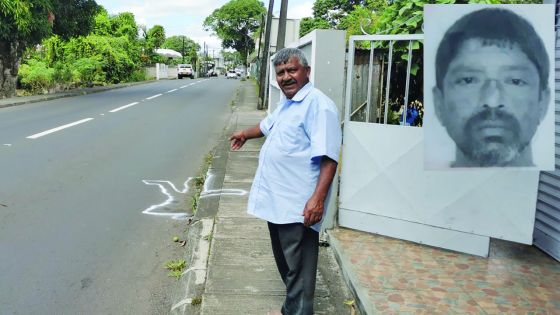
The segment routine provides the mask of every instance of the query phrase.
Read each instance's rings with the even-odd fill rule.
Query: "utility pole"
[[[206,72],[206,67],[207,51],[207,47],[205,42],[204,41],[203,52],[203,60],[202,73],[201,77],[205,76]]]
[[[262,45],[261,44],[263,32],[263,27],[265,24],[265,18],[264,13],[261,17],[261,26],[259,34],[258,48],[259,46],[257,53],[257,60],[260,60],[261,52]]]
[[[278,34],[276,46],[276,51],[278,51],[283,48],[284,48],[286,29],[286,20],[288,4],[288,0],[281,0],[281,6],[279,22],[278,30]]]
[[[262,110],[264,108],[265,98],[265,92],[267,88],[266,84],[267,80],[267,73],[269,61],[269,54],[270,38],[272,17],[272,13],[274,5],[274,0],[269,0],[269,4],[266,21],[265,39],[263,53],[261,63],[259,78],[259,101],[256,109]]]
[[[182,40],[182,63],[184,64],[185,48],[185,38],[183,35]]]

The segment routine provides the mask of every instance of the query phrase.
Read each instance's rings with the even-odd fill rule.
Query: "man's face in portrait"
[[[310,67],[305,67],[301,65],[299,59],[296,57],[290,57],[286,63],[279,65],[275,67],[276,77],[277,82],[280,88],[289,100],[304,86],[309,82]]]
[[[550,96],[548,88],[541,90],[539,73],[535,65],[520,48],[517,44],[504,40],[489,40],[477,38],[466,39],[461,45],[455,57],[451,60],[442,81],[441,87],[433,87],[436,114],[461,153],[473,166],[510,166],[530,144],[538,126],[546,114]]]

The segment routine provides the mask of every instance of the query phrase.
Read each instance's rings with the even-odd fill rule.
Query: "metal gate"
[[[559,27],[560,1],[556,1],[556,34],[555,59],[556,63],[555,72],[555,120],[556,124],[555,143],[555,157],[556,171],[552,172],[541,172],[538,191],[538,198],[536,208],[536,214],[534,236],[534,244],[549,254],[556,259],[560,261],[560,42],[559,40],[560,36]]]
[[[355,229],[481,256],[488,256],[490,236],[526,244],[532,244],[539,172],[511,170],[434,171],[424,170],[424,128],[412,127],[421,125],[409,123],[406,116],[408,106],[414,106],[408,97],[418,91],[410,90],[412,48],[415,41],[423,41],[423,34],[408,35],[366,35],[350,36],[346,91],[343,149],[339,202],[339,225]],[[354,90],[359,76],[355,70],[359,68],[355,62],[356,44],[360,41],[370,43],[367,83],[361,85],[368,91],[364,93]],[[401,92],[391,95],[392,77],[395,77],[395,60],[408,60],[400,66],[399,76],[407,78],[398,85]],[[374,54],[383,49],[387,57],[375,59]],[[394,47],[400,47],[401,54],[394,54]],[[388,45],[377,45],[382,40]]]

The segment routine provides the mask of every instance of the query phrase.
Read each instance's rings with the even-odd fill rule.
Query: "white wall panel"
[[[423,164],[423,132],[421,128],[351,122],[346,122],[344,131],[343,162],[339,208],[363,213],[427,225],[461,232],[531,244],[535,214],[535,209],[539,172],[531,170],[495,169],[425,171]],[[346,222],[341,212],[339,221]],[[415,239],[411,235],[404,239]]]

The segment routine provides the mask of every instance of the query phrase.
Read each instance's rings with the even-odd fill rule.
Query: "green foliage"
[[[331,26],[328,28],[336,28],[339,24],[344,16],[349,12],[353,10],[355,6],[359,5],[363,5],[368,1],[360,0],[315,0],[313,7],[313,15],[315,19],[320,19],[327,22]]]
[[[100,9],[95,0],[49,0],[52,4],[52,8],[54,15],[53,33],[58,35],[65,39],[75,36],[82,35],[86,35],[90,33],[92,29],[95,15]],[[41,0],[38,2],[45,1],[47,0]]]
[[[154,26],[148,30],[147,35],[147,43],[150,48],[156,49],[160,48],[165,40],[165,31],[163,26],[159,25]]]
[[[39,43],[41,39],[53,33],[65,38],[75,35],[85,34],[89,33],[93,24],[93,17],[98,10],[98,6],[94,0],[21,0],[17,1],[9,0],[0,0],[0,39],[11,42],[18,41],[27,45],[33,45]]]
[[[191,302],[191,305],[194,306],[200,305],[202,302],[202,297],[200,296],[196,296],[198,297],[194,297]]]
[[[84,85],[90,85],[96,82],[98,83],[103,81],[105,74],[102,69],[102,64],[101,62],[90,57],[85,57],[79,59],[74,62],[72,66],[73,70],[72,71],[74,79],[77,83]]]
[[[222,41],[222,47],[236,49],[242,56],[243,60],[243,64],[246,64],[247,56],[255,49],[255,42],[253,38],[258,30],[260,26],[262,16],[267,12],[263,3],[257,0],[232,0],[221,7],[217,9],[209,16],[205,20],[203,24],[205,30],[212,30]]]
[[[105,10],[102,10],[96,15],[92,35],[76,37],[66,40],[56,35],[44,39],[39,49],[29,51],[30,59],[26,59],[23,64],[32,64],[36,58],[53,70],[52,80],[63,87],[74,85],[86,85],[112,83],[144,80],[146,76],[143,70],[139,70],[141,48],[136,33],[132,39],[131,29],[131,25],[135,25],[132,31],[136,32],[136,25],[133,19],[133,15],[129,13],[122,13],[116,16],[108,16]],[[27,69],[21,74],[22,82],[30,79],[31,73]],[[38,90],[30,85],[23,84],[25,88]]]
[[[300,25],[300,37],[310,32],[315,29],[338,29],[347,31],[347,38],[351,35],[363,35],[360,26],[360,22],[367,26],[365,28],[368,32],[372,29],[371,22],[375,20],[377,14],[385,9],[388,5],[387,0],[316,0],[313,6],[313,18],[303,18]],[[369,21],[369,23],[362,23],[365,21]]]
[[[54,82],[53,77],[55,72],[53,68],[49,68],[44,62],[33,59],[29,60],[28,64],[25,64],[20,67],[20,73],[21,81],[22,85],[34,93],[41,93],[45,92],[52,87]]]
[[[94,35],[90,35],[85,37],[74,38],[67,42],[64,48],[64,60],[67,62],[72,62],[79,59],[87,57],[99,61],[101,64],[102,71],[106,77],[100,81],[114,83],[127,81],[130,76],[137,68],[136,64],[139,62],[139,48],[125,37],[113,37]]]
[[[300,23],[300,27],[299,36],[302,37],[312,31],[316,29],[330,29],[331,27],[330,23],[326,20],[322,18],[316,18],[306,17],[302,19]]]
[[[64,63],[59,61],[54,64],[54,71],[53,78],[54,82],[58,83],[62,83],[63,85],[67,85],[73,82],[73,74],[72,70],[70,66]]]
[[[138,27],[136,23],[135,18],[133,14],[129,12],[123,12],[111,17],[110,21],[112,36],[117,37],[123,36],[127,37],[129,41],[135,41],[138,36]],[[165,35],[163,32],[163,38]]]
[[[129,79],[130,82],[138,82],[148,80],[148,78],[144,69],[140,69],[132,72]]]
[[[200,49],[200,45],[192,40],[186,36],[181,35],[179,36],[173,36],[166,38],[162,45],[162,49],[163,48],[171,49],[182,53],[185,58],[186,63],[196,64],[197,58],[197,53]],[[184,47],[183,44],[183,39],[184,41]]]
[[[98,35],[107,36],[111,35],[112,31],[111,23],[111,19],[107,11],[103,8],[101,8],[94,18],[94,23],[92,33]]]
[[[236,51],[232,52],[230,51],[226,51],[222,50],[221,54],[223,57],[226,65],[229,64],[234,66],[243,63],[243,58],[240,53]]]
[[[168,274],[169,277],[174,277],[178,279],[181,277],[183,271],[186,266],[186,261],[183,259],[179,259],[175,261],[170,261],[165,264],[165,268],[170,271]]]
[[[15,94],[15,78],[17,77],[19,64],[25,51],[39,43],[45,38],[55,33],[62,38],[67,39],[73,36],[84,35],[89,33],[93,25],[94,17],[99,7],[94,0],[0,0],[0,59],[4,62],[0,63],[0,97],[8,97]]]

